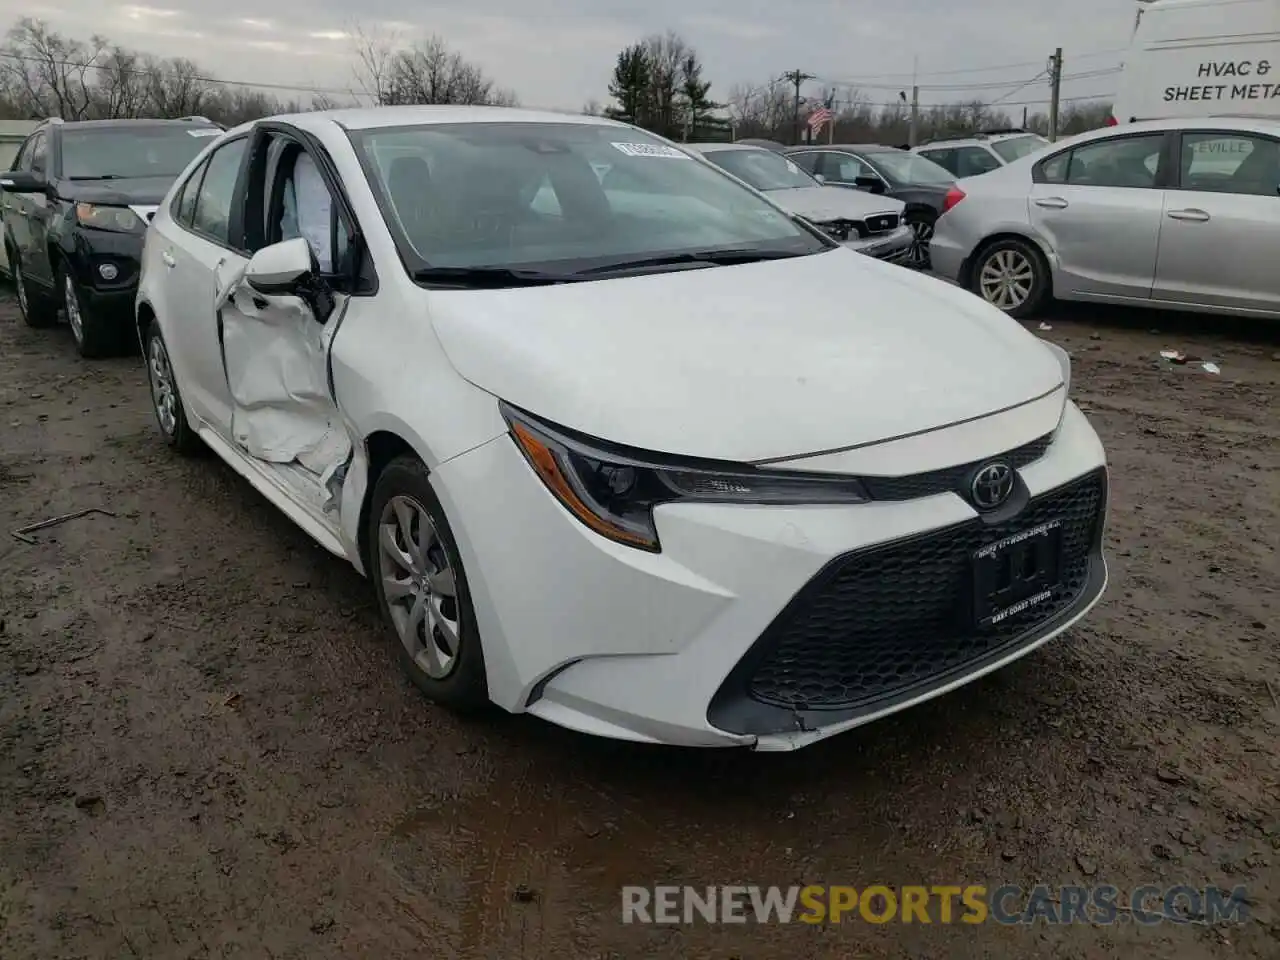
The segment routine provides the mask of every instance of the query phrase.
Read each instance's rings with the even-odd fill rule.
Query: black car
[[[26,139],[8,172],[0,175],[0,201],[3,205],[3,239],[23,318],[30,326],[41,327],[55,324],[62,308],[82,357],[106,356],[133,344],[132,316],[147,223],[173,181],[222,128],[201,117],[174,120],[45,121]]]
[[[799,165],[829,185],[860,189],[897,198],[906,204],[904,219],[913,228],[915,240],[907,264],[921,270],[929,268],[929,244],[937,218],[944,212],[948,192],[955,186],[955,178],[950,172],[922,156],[893,146],[858,144],[854,145],[812,145],[789,148],[785,153]]]

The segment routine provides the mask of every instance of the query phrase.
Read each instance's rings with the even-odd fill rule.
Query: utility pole
[[[1050,58],[1049,65],[1051,94],[1050,98],[1048,140],[1056,141],[1059,123],[1060,89],[1062,74],[1063,59],[1062,48],[1058,47]]]
[[[1022,113],[1022,118],[1021,129],[1027,129],[1028,119],[1028,107],[1024,105]]]
[[[800,70],[796,69],[784,74],[782,79],[791,82],[794,86],[793,129],[793,143],[797,144],[801,142],[800,132],[801,128],[800,121],[801,85],[808,80],[817,78]]]
[[[918,62],[918,55],[913,58],[913,77],[908,144],[909,148],[917,145],[918,135],[919,109]]]

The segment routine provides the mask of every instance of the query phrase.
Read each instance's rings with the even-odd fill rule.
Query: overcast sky
[[[0,0],[6,24],[25,14],[42,18],[59,30],[83,38],[96,31],[117,43],[162,55],[190,57],[219,78],[268,84],[291,84],[346,90],[352,86],[350,29],[354,10],[366,28],[398,31],[406,39],[435,32],[519,96],[524,105],[577,109],[589,100],[607,101],[607,82],[619,48],[651,32],[674,29],[700,52],[715,95],[738,83],[763,83],[793,68],[821,77],[805,86],[806,94],[819,94],[822,84],[856,85],[869,101],[889,101],[912,82],[913,58],[918,58],[922,103],[962,99],[1002,100],[1015,113],[1028,100],[1034,112],[1048,94],[1044,80],[1016,89],[1040,70],[1055,46],[1064,47],[1065,99],[1113,92],[1114,72],[1135,20],[1133,0],[969,0],[949,4],[934,0],[499,0],[467,0],[439,6],[404,0],[275,0],[271,3],[242,0],[155,0],[154,5],[121,5],[99,0]]]

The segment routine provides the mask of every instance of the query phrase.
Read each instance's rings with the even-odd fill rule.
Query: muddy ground
[[[1075,355],[1075,392],[1105,439],[1113,467],[1112,588],[1087,623],[1012,668],[904,715],[789,756],[682,752],[587,739],[521,716],[466,723],[424,702],[398,673],[363,580],[312,543],[219,461],[174,459],[155,434],[140,359],[79,362],[65,330],[28,331],[6,296],[0,310],[0,958],[496,958],[781,958],[1280,957],[1280,705],[1280,405],[1280,336],[1219,319],[1058,310],[1047,333]],[[1246,884],[1252,919],[1240,926],[943,925],[639,926],[619,922],[622,884],[1005,883]],[[18,525],[90,506],[113,511],[67,523],[25,544],[8,535]],[[1198,352],[1221,363],[1220,376],[1157,361],[1164,346]]]

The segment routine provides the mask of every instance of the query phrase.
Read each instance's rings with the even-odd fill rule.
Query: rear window
[[[1027,155],[1050,143],[1047,139],[1037,135],[1029,135],[992,142],[991,147],[1006,163],[1010,163]]]
[[[68,129],[62,133],[62,154],[63,176],[73,179],[104,179],[158,177],[176,177],[213,138],[223,133],[219,128],[207,125],[174,124],[154,127],[112,127]]]

